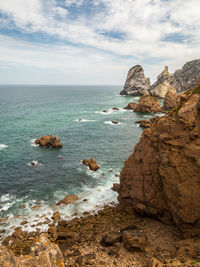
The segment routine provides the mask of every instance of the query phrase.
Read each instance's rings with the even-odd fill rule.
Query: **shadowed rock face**
[[[145,77],[143,68],[139,65],[136,65],[129,70],[125,83],[124,88],[120,93],[121,95],[125,95],[140,96],[146,94],[148,94],[148,90],[150,89],[150,79]]]
[[[200,101],[200,86],[194,91],[198,93],[191,92],[187,94],[185,99],[174,109],[165,116],[154,122],[152,126],[144,131],[139,142],[135,147],[134,152],[126,161],[120,176],[120,180],[119,199],[122,204],[130,204],[134,210],[143,215],[147,215],[156,217],[165,221],[173,220],[182,231],[188,235],[195,234],[200,235],[200,207],[199,203],[200,187],[200,110],[197,108]]]
[[[196,83],[198,79],[200,76],[200,59],[197,59],[186,63],[182,68],[183,69],[176,70],[173,75],[172,73],[169,78],[169,80],[170,84],[175,88],[177,92],[181,92],[185,90],[185,89],[189,89],[193,87]]]
[[[174,93],[170,91],[169,90],[165,96],[164,102],[163,105],[163,109],[165,110],[169,110],[175,107],[178,103],[177,99],[177,95]]]

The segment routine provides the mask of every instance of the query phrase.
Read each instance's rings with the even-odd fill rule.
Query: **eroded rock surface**
[[[178,103],[177,97],[176,93],[170,91],[169,90],[165,96],[164,102],[163,105],[163,109],[165,110],[169,110],[175,107]]]
[[[136,112],[147,113],[156,113],[161,112],[163,111],[158,100],[155,98],[149,95],[143,95],[145,96],[141,96],[139,100],[139,104],[137,104],[133,110]]]
[[[197,106],[200,100],[200,83],[195,89],[188,92],[177,107],[155,122],[152,127],[144,131],[139,142],[135,147],[134,152],[126,161],[120,176],[120,180],[119,199],[122,204],[130,204],[132,208],[142,215],[150,215],[161,219],[166,222],[167,221],[173,220],[185,235],[200,235],[200,207],[199,203],[200,187],[200,111]]]
[[[37,139],[36,138],[35,144],[37,144],[43,147],[61,148],[62,146],[61,142],[60,144],[60,139],[55,135],[50,135],[48,136],[43,136]]]
[[[65,197],[56,204],[57,205],[62,205],[62,204],[66,205],[74,202],[78,200],[80,198],[78,196],[74,195],[68,195]]]
[[[146,94],[148,94],[148,90],[150,89],[150,79],[145,77],[143,68],[139,65],[136,65],[129,70],[125,83],[124,88],[120,93],[121,95],[125,95],[140,96]]]
[[[89,167],[89,169],[93,171],[97,171],[99,168],[99,167],[96,161],[92,158],[88,159],[85,159],[82,161],[84,165],[87,165],[85,166]]]

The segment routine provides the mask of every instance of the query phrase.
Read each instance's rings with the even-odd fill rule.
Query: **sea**
[[[43,231],[47,230],[48,225],[44,223],[48,218],[49,222],[54,212],[59,211],[62,219],[70,220],[77,216],[83,216],[84,212],[95,213],[105,205],[114,205],[117,201],[117,193],[111,189],[112,185],[119,182],[119,175],[125,161],[133,151],[135,145],[138,141],[143,130],[135,122],[139,120],[152,118],[154,114],[142,114],[123,109],[129,102],[137,102],[139,97],[119,96],[121,86],[24,86],[6,86],[0,85],[0,224],[1,240],[7,235],[12,233],[15,227],[20,226],[26,231],[32,231],[39,229]],[[63,145],[62,149],[44,148],[35,145],[35,139],[44,135],[57,135]],[[91,171],[82,164],[82,159],[95,158],[100,167],[98,171]],[[56,203],[69,194],[76,194],[80,199],[72,204],[56,206]],[[112,121],[118,121],[118,124],[113,124]],[[120,110],[112,110],[116,106]],[[26,224],[20,225],[25,220]],[[31,162],[35,163],[34,167]]]

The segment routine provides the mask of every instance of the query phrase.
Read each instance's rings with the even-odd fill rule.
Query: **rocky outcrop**
[[[169,110],[173,108],[178,104],[177,97],[176,93],[174,93],[170,91],[169,90],[165,96],[164,102],[163,105],[163,109],[168,111]]]
[[[176,93],[176,89],[174,87],[173,88],[169,82],[169,75],[168,68],[166,65],[162,73],[157,77],[157,81],[151,86],[150,90],[150,94],[153,96],[160,98],[165,98],[165,95],[169,92]]]
[[[92,158],[88,159],[85,159],[81,162],[88,167],[89,167],[89,169],[93,171],[97,171],[99,168],[99,167],[96,161]]]
[[[200,235],[200,207],[199,203],[200,187],[200,111],[197,106],[200,101],[200,82],[193,91],[191,90],[185,94],[185,98],[180,102],[178,106],[170,111],[163,117],[158,120],[148,129],[144,131],[139,142],[135,147],[133,154],[125,161],[125,165],[120,175],[120,180],[119,199],[121,204],[130,205],[134,210],[143,215],[153,216],[167,222],[173,220],[185,235]]]
[[[158,100],[155,98],[149,95],[143,95],[145,96],[141,96],[139,100],[139,104],[137,104],[133,110],[136,112],[147,113],[156,113],[161,112],[163,111]]]
[[[145,77],[143,68],[139,65],[136,65],[129,70],[125,83],[124,88],[120,93],[121,95],[125,95],[140,96],[146,94],[148,94],[148,90],[150,89],[150,79]]]
[[[80,198],[78,196],[74,195],[68,195],[65,197],[56,204],[57,205],[62,205],[62,204],[66,205],[74,202],[78,200]]]
[[[56,267],[64,267],[64,261],[63,256],[59,248],[56,244],[51,243],[47,237],[46,238],[46,234],[42,234],[39,238],[36,238],[34,244],[31,248],[30,254],[26,255],[22,255],[18,257],[16,257],[13,253],[3,246],[0,246],[0,266],[3,267],[20,267],[35,266]]]
[[[47,136],[43,136],[37,139],[36,138],[35,144],[38,144],[39,146],[46,147],[58,148],[62,148],[62,144],[60,143],[60,139],[55,135],[51,135]]]
[[[130,103],[125,107],[124,108],[124,109],[133,110],[136,108],[137,104],[137,103],[132,102]]]
[[[182,68],[183,69],[176,70],[173,75],[172,73],[169,78],[169,80],[170,84],[175,88],[177,92],[181,92],[185,90],[191,89],[196,83],[198,79],[200,76],[200,59],[197,59],[186,63]]]
[[[138,123],[140,127],[145,128],[150,128],[154,122],[158,119],[160,118],[158,117],[154,117],[149,120],[142,120],[136,121],[137,125]]]

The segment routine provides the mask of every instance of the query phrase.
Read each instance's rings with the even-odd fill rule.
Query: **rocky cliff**
[[[181,92],[185,90],[186,88],[189,89],[193,87],[196,83],[198,79],[200,76],[200,59],[197,59],[186,63],[181,69],[175,71],[174,74],[171,74],[169,80],[170,84],[174,87],[176,88],[177,92]]]
[[[139,65],[136,65],[129,70],[125,83],[124,88],[120,93],[121,95],[125,95],[140,96],[146,94],[148,94],[148,90],[150,89],[150,79],[145,77],[143,68]]]
[[[200,81],[197,86],[192,90],[188,91],[184,96],[180,98],[180,103],[163,117],[156,120],[150,128],[144,131],[138,144],[135,146],[133,154],[125,161],[125,165],[120,174],[120,180],[119,199],[122,204],[129,205],[136,211],[141,214],[155,217],[161,219],[166,222],[174,221],[181,230],[186,234],[190,235],[194,234],[200,235],[200,207],[199,203],[200,187]]]

